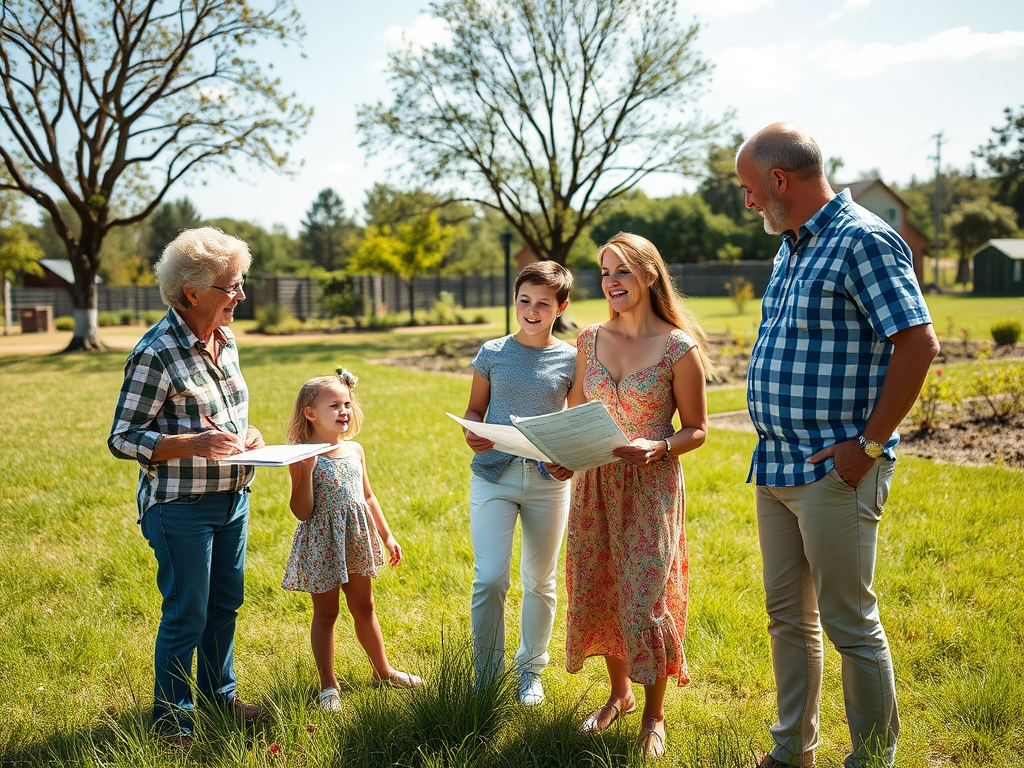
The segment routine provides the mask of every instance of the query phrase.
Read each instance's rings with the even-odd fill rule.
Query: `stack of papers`
[[[242,452],[221,460],[220,464],[231,464],[255,466],[285,466],[319,454],[325,453],[335,448],[337,444],[329,443],[319,444],[294,444],[265,446],[261,448]]]
[[[576,472],[618,461],[612,452],[615,448],[630,446],[629,441],[600,401],[592,401],[559,412],[532,417],[511,416],[512,426],[492,424],[463,420],[448,412],[447,415],[474,434],[494,442],[494,449],[513,455],[545,462],[553,462]]]

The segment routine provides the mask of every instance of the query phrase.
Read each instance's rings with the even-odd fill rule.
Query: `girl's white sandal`
[[[318,698],[318,705],[321,710],[334,712],[341,710],[341,706],[338,689],[332,687],[321,691]]]
[[[388,687],[404,689],[411,689],[421,687],[424,681],[419,676],[406,672],[395,670],[386,679],[381,679],[373,675],[372,680],[373,685],[380,687]]]

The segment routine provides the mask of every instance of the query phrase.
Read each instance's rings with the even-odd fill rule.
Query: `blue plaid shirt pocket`
[[[852,319],[848,317],[851,303],[839,283],[827,280],[797,280],[794,293],[795,303],[791,319],[790,326],[803,330],[832,330],[849,326]]]

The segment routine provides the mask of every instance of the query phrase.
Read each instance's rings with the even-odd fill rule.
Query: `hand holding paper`
[[[553,462],[576,472],[618,461],[611,451],[631,444],[600,401],[592,401],[566,410],[534,417],[512,417],[513,426],[498,425],[466,421],[448,413],[450,417],[467,429],[494,442],[496,450],[544,462]]]
[[[337,444],[329,443],[313,444],[271,445],[235,454],[220,460],[220,464],[235,464],[253,466],[285,466],[329,451],[335,448]]]

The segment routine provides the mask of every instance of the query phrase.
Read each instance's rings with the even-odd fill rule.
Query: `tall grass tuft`
[[[967,755],[978,758],[992,757],[1006,749],[1024,751],[1024,682],[1019,673],[1019,660],[1009,661],[1003,657],[997,657],[979,669],[955,669],[931,696],[932,714],[937,730],[943,732],[951,753]]]

